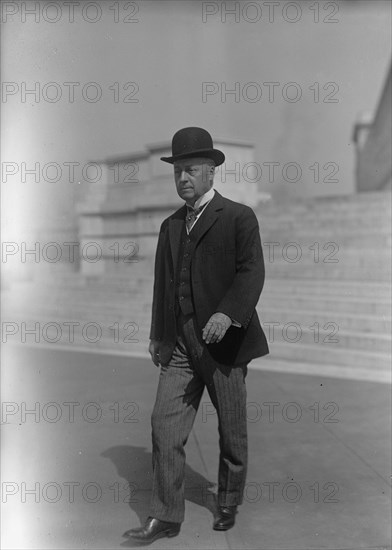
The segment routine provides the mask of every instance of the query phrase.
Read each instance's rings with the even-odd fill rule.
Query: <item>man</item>
[[[193,425],[205,385],[218,416],[220,456],[218,482],[218,511],[212,528],[224,531],[233,526],[238,505],[242,503],[247,468],[246,377],[249,360],[268,354],[268,345],[255,309],[264,283],[264,263],[257,219],[251,208],[225,198],[213,188],[215,167],[222,164],[226,158],[222,152],[214,148],[210,134],[205,129],[190,127],[178,131],[172,139],[172,156],[160,159],[174,165],[174,177],[178,194],[186,203],[161,224],[155,260],[155,274],[149,351],[155,365],[161,367],[156,399],[152,416],[153,482],[150,515],[143,527],[129,530],[125,535],[147,544],[161,537],[178,535],[184,516],[184,491],[185,445]]]

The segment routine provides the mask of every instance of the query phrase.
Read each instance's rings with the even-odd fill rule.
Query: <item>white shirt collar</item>
[[[187,203],[186,203],[190,208],[197,209],[201,206],[208,202],[214,197],[215,193],[215,189],[213,187],[210,189],[204,194],[196,200],[194,205],[193,207]]]

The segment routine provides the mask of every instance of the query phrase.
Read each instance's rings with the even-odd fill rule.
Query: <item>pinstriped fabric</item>
[[[182,522],[184,518],[184,496],[185,446],[192,428],[205,386],[217,412],[218,422],[220,455],[218,479],[218,504],[223,505],[242,504],[247,468],[247,434],[245,377],[247,373],[247,365],[232,367],[224,366],[214,361],[201,338],[201,331],[197,328],[195,319],[192,315],[186,316],[181,314],[178,320],[178,340],[173,354],[168,364],[161,366],[155,405],[151,418],[152,432],[153,487],[152,491],[150,515],[163,521]]]

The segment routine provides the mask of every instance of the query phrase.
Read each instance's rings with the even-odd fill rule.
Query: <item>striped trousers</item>
[[[231,367],[216,363],[208,352],[208,346],[203,341],[193,316],[180,314],[177,320],[177,343],[169,363],[161,366],[156,399],[151,419],[152,429],[152,451],[153,483],[150,507],[150,515],[160,520],[172,522],[183,522],[185,507],[184,497],[185,446],[194,422],[205,386],[218,416],[219,445],[220,450],[218,480],[218,504],[224,506],[242,504],[247,468],[248,453],[247,438],[246,398],[245,380],[247,372],[247,364]]]

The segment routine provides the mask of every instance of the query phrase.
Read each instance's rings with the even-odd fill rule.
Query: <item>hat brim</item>
[[[176,161],[188,158],[203,157],[209,158],[214,161],[216,166],[222,165],[225,160],[225,156],[223,152],[217,149],[199,149],[194,151],[170,157],[161,157],[160,160],[172,164]]]

